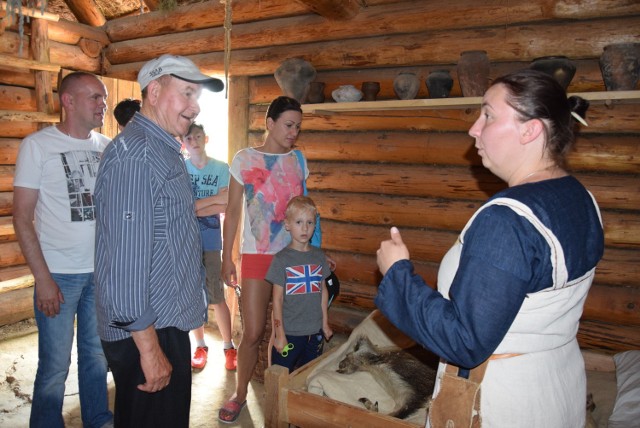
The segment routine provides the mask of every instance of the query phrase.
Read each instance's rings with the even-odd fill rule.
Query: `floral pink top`
[[[284,226],[285,208],[290,199],[303,193],[302,181],[308,173],[303,178],[303,171],[308,171],[306,163],[302,168],[294,151],[283,154],[270,154],[261,152],[253,148],[248,148],[240,151],[235,155],[230,167],[230,172],[234,179],[244,186],[244,216],[241,252],[247,254],[275,254],[286,246],[290,241],[290,236]]]

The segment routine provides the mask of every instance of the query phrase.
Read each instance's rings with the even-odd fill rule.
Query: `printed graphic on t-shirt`
[[[245,213],[248,218],[252,235],[255,240],[255,248],[258,253],[265,253],[269,251],[278,251],[286,246],[290,241],[290,236],[284,227],[284,220],[287,203],[291,198],[302,194],[302,186],[301,169],[295,156],[265,155],[260,153],[260,157],[248,156],[238,158],[238,170],[240,171],[245,191],[246,207]]]
[[[101,153],[97,151],[79,150],[75,151],[65,152],[60,154],[62,163],[67,181],[67,185],[70,203],[71,217],[71,221],[91,221],[95,220],[95,206],[93,196]]]
[[[211,196],[211,192],[215,191],[212,189],[203,189],[202,187],[206,186],[218,188],[219,175],[215,174],[208,174],[202,175],[194,174],[190,174],[192,182],[192,186],[196,191],[195,195],[196,199],[201,199],[208,196]]]
[[[322,265],[310,264],[308,265],[301,265],[289,267],[286,268],[286,278],[285,291],[286,295],[302,294],[321,293],[322,269]]]

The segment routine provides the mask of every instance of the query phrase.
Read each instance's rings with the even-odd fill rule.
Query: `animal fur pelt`
[[[413,414],[416,410],[425,407],[433,391],[436,373],[435,369],[429,366],[405,350],[376,348],[366,336],[359,336],[355,342],[354,348],[340,361],[337,372],[344,374],[349,374],[359,371],[368,371],[396,402],[396,406],[389,415],[395,417],[403,419]],[[362,397],[358,400],[363,403],[368,409],[377,411],[377,403],[373,403],[366,397]]]

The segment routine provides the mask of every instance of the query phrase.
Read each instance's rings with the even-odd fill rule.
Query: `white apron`
[[[516,200],[508,198],[497,198],[479,209],[469,221],[461,233],[457,242],[443,258],[438,274],[438,290],[447,299],[452,281],[457,270],[464,240],[464,234],[480,211],[488,206],[495,204],[506,206],[525,218],[543,235],[550,247],[553,266],[553,287],[528,295],[508,332],[494,354],[524,354],[519,356],[490,360],[481,388],[481,416],[483,428],[519,428],[583,428],[585,423],[586,379],[583,359],[576,339],[576,335],[585,299],[593,279],[595,268],[583,276],[571,282],[567,281],[568,274],[561,245],[551,231],[543,225],[527,206]],[[437,397],[445,364],[440,363],[434,393]]]

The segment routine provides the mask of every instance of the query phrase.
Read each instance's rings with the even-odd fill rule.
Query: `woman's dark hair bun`
[[[584,119],[586,119],[586,113],[590,105],[589,101],[581,97],[577,96],[570,96],[568,99],[570,108],[572,112],[574,112]]]

